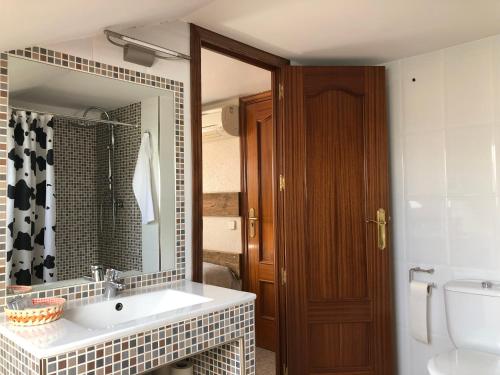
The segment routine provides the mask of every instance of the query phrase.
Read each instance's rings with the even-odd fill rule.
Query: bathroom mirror
[[[176,200],[174,96],[171,91],[21,58],[9,57],[9,125],[7,129],[7,213],[6,221],[7,265],[6,269],[8,290],[16,290],[16,286],[25,286],[37,290],[97,281],[106,268],[114,268],[128,275],[157,272],[175,268],[175,204]]]

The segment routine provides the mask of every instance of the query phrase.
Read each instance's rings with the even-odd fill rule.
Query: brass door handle
[[[378,241],[377,239],[378,244],[378,248],[381,250],[385,249],[387,245],[386,230],[387,223],[385,210],[381,208],[380,207],[377,211],[377,213],[376,220],[371,219],[367,218],[365,223],[373,223],[377,224],[377,233]]]
[[[254,208],[250,208],[248,218],[249,232],[249,236],[250,238],[254,238],[256,234],[256,227],[258,219],[255,214],[255,210]]]

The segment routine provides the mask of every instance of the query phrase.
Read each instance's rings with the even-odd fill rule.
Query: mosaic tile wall
[[[114,374],[139,374],[153,370],[187,357],[193,356],[194,362],[194,373],[202,375],[255,375],[254,330],[254,303],[247,303],[172,324],[162,327],[94,345],[47,358],[36,358],[0,335],[0,373],[12,375],[32,375],[36,374],[53,375],[91,374],[95,375]]]
[[[58,280],[64,280],[73,279],[90,274],[90,266],[98,262],[98,207],[95,174],[96,176],[96,126],[89,127],[75,126],[75,121],[54,117],[54,139],[56,190],[57,203],[56,208],[56,230],[57,274]]]
[[[114,179],[115,197],[124,206],[117,209],[117,215],[113,232],[112,208],[110,200],[104,207],[103,224],[104,231],[99,233],[99,263],[107,267],[112,267],[119,270],[133,270],[142,271],[142,237],[141,214],[132,189],[132,184],[136,161],[140,145],[141,129],[117,125],[115,129],[115,144]],[[100,126],[97,130],[96,146],[98,155],[96,176],[98,200],[106,195],[108,188],[108,168],[107,147],[109,143],[109,131],[108,126]],[[141,103],[136,103],[108,112],[110,117],[114,120],[131,124],[141,124]]]
[[[251,375],[255,374],[254,344],[254,303],[248,303],[173,324],[156,329],[91,346],[42,360],[44,374],[51,375],[84,374],[139,374],[165,365],[200,352],[208,351],[194,356],[196,373],[206,375],[218,374]],[[239,361],[244,357],[245,361]]]
[[[3,336],[0,335],[0,358],[3,358],[0,362],[0,373],[3,375],[37,375],[41,373],[41,361],[23,349],[20,348],[11,341]]]
[[[194,374],[201,375],[239,374],[241,373],[241,342],[233,342],[233,343],[222,345],[199,354],[193,357],[194,363],[193,370]]]
[[[133,288],[179,280],[185,277],[185,204],[184,181],[184,83],[161,77],[94,61],[39,47],[31,47],[11,51],[7,53],[0,54],[0,310],[6,304],[5,279],[5,198],[6,194],[5,187],[5,136],[7,124],[8,88],[8,63],[9,55],[84,72],[172,91],[174,95],[176,151],[176,269],[146,275],[126,277],[125,282],[129,288]],[[102,287],[99,282],[89,285],[66,287],[31,294],[31,296],[60,296],[70,299],[82,298],[101,291]]]
[[[142,271],[140,211],[131,188],[136,159],[140,144],[141,129],[115,125],[115,147],[114,180],[116,197],[124,206],[117,211],[116,223],[113,232],[112,209],[108,188],[108,147],[110,136],[108,125],[98,125],[78,126],[75,121],[55,117],[54,122],[54,143],[56,159],[57,219],[56,244],[58,257],[58,281],[72,279],[90,274],[90,265],[99,264],[125,271],[132,270]],[[141,103],[137,103],[108,112],[113,120],[133,124],[140,124],[141,116]],[[100,217],[100,203],[106,197],[103,212],[102,232]]]

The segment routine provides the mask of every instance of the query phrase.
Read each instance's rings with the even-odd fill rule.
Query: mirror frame
[[[6,250],[6,193],[7,189],[6,178],[6,165],[7,157],[6,146],[7,136],[9,95],[8,86],[8,66],[9,56],[51,65],[80,72],[152,87],[166,90],[172,92],[174,96],[175,144],[175,221],[175,268],[173,269],[127,277],[123,279],[127,287],[131,289],[184,279],[186,270],[185,257],[185,202],[184,147],[184,83],[163,77],[100,62],[40,47],[32,47],[23,49],[14,50],[0,54],[0,202],[0,307],[2,311],[8,299],[14,296],[7,295]],[[102,293],[102,282],[88,282],[90,283],[51,288],[27,293],[33,297],[50,297],[55,296],[64,297],[69,300],[91,297]]]

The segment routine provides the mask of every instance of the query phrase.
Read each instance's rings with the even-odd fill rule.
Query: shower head
[[[80,126],[84,126],[85,127],[89,126],[89,121],[84,120],[88,115],[91,112],[100,112],[101,114],[101,119],[110,121],[110,117],[108,113],[104,108],[96,106],[92,106],[85,109],[81,120],[78,122]],[[95,119],[88,119],[91,121],[95,121]]]
[[[87,117],[88,113],[92,111],[98,111],[102,113],[106,118],[106,120],[110,120],[110,117],[106,110],[100,107],[94,106],[88,108],[84,111],[83,116],[84,118]]]

